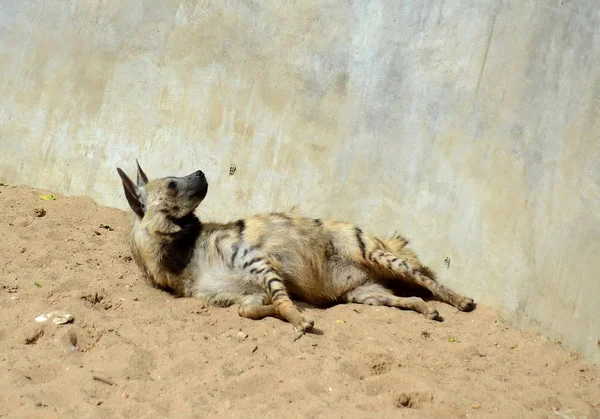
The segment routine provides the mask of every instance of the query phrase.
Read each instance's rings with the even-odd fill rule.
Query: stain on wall
[[[539,2],[531,0],[452,0],[340,2],[328,1],[130,1],[104,2],[7,0],[0,9],[0,179],[93,198],[102,204],[126,207],[115,168],[118,164],[131,172],[138,157],[150,175],[184,174],[200,168],[206,172],[212,187],[199,213],[205,218],[224,220],[255,212],[290,209],[313,216],[352,221],[379,235],[399,228],[450,285],[500,309],[517,325],[533,326],[575,348],[592,361],[600,363],[600,275],[600,13],[595,0]],[[238,168],[234,176],[228,176],[232,163]],[[449,269],[443,262],[447,256],[453,261]]]

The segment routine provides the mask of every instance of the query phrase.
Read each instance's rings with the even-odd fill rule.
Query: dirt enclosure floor
[[[495,311],[481,305],[472,313],[461,313],[446,304],[434,303],[446,321],[437,324],[418,314],[392,308],[344,305],[327,309],[305,308],[323,334],[304,336],[297,340],[291,325],[276,319],[254,321],[238,317],[237,308],[208,308],[195,299],[177,299],[146,284],[132,261],[127,247],[128,213],[96,205],[91,199],[58,196],[49,202],[39,198],[52,192],[3,185],[0,189],[0,355],[0,417],[45,418],[129,417],[168,418],[204,417],[441,418],[480,417],[515,418],[600,418],[600,374],[598,368],[585,363],[557,343],[530,331],[521,331],[506,325]],[[59,310],[75,316],[71,324],[37,323],[36,316]]]

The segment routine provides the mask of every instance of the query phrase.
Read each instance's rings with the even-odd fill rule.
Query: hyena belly
[[[269,258],[275,261],[282,276],[287,290],[295,298],[311,304],[322,305],[338,302],[345,293],[368,280],[368,274],[352,260],[339,254],[335,238],[330,231],[316,224],[313,219],[300,218],[294,220],[294,224],[271,229],[271,234],[264,237],[264,246]]]
[[[282,264],[281,271],[288,292],[297,299],[315,305],[326,305],[340,301],[343,295],[356,287],[368,281],[369,277],[368,273],[351,261],[347,261],[336,255],[325,258],[319,257],[310,258],[305,255],[303,259],[297,259],[301,254],[280,254],[279,257],[283,262],[288,261],[295,257],[300,263],[292,263]]]

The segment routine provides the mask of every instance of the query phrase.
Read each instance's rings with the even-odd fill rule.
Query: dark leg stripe
[[[236,222],[236,226],[238,230],[240,237],[243,235],[246,225],[245,226],[245,221],[242,219],[241,219]]]
[[[222,254],[221,247],[220,249],[221,242],[224,238],[225,237],[220,235],[216,237],[215,242],[215,247],[217,251],[220,260],[223,256]]]
[[[280,295],[276,296],[278,297],[273,297],[271,300],[273,305],[279,305],[289,301],[289,299],[284,296]]]
[[[256,263],[263,261],[263,258],[255,258],[251,260],[245,263],[244,262],[243,268],[245,269],[249,267],[250,266],[254,265]]]
[[[280,279],[276,278],[271,278],[273,279],[268,280],[267,284],[268,290],[272,292],[273,291],[272,286],[273,283],[279,283],[283,285],[283,283]]]
[[[278,289],[274,291],[273,291],[271,295],[273,301],[274,300],[279,298],[283,298],[287,297],[287,293],[282,289]]]
[[[231,259],[231,267],[234,267],[235,261],[236,258],[239,250],[239,246],[237,244],[233,246],[233,251]]]
[[[355,231],[356,239],[357,239],[361,252],[363,260],[364,259],[366,259],[366,249],[365,244],[362,237],[362,230],[356,226]]]

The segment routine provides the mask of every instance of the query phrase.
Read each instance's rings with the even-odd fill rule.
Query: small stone
[[[253,345],[252,350],[251,348],[251,353],[252,353],[256,352],[258,348],[257,345]]]
[[[36,401],[35,404],[35,406],[40,407],[44,406],[42,405],[44,404],[40,401]]]
[[[40,315],[35,318],[35,321],[39,323],[43,323],[51,319],[53,324],[60,325],[74,322],[74,316],[64,311],[54,311],[49,313]]]
[[[69,313],[65,312],[56,316],[52,321],[53,323],[58,325],[62,325],[70,323],[74,321],[74,316]]]
[[[239,331],[235,336],[238,341],[239,342],[243,342],[248,336],[248,334],[242,331]]]

